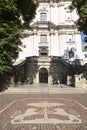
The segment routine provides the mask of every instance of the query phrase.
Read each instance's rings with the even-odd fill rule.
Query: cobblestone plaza
[[[87,130],[87,93],[79,94],[37,94],[39,93],[33,94],[7,94],[4,93],[0,94],[0,130]]]

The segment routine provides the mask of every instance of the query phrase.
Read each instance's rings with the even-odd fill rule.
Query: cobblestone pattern
[[[72,95],[72,97],[71,99],[71,95],[48,95],[50,96],[46,95],[36,95],[38,96],[34,95],[31,95],[31,98],[30,95],[5,95],[4,94],[4,98],[2,94],[3,99],[2,99],[4,103],[3,103],[2,106],[5,106],[6,105],[5,103],[4,100],[4,99],[8,101],[6,103],[9,103],[16,99],[16,100],[19,99],[20,100],[18,101],[14,102],[13,104],[0,114],[0,130],[87,130],[87,110],[86,110],[77,104],[75,103],[77,102],[71,101],[69,100],[76,100],[80,102],[81,103],[84,98],[85,101],[84,101],[86,105],[87,100],[86,102],[86,98],[85,96],[87,96],[87,95]],[[11,117],[16,111],[20,113],[20,109],[23,114],[26,109],[27,109],[27,105],[26,104],[32,103],[36,103],[44,101],[42,102],[46,101],[52,103],[57,103],[59,102],[65,104],[65,105],[61,107],[66,111],[69,112],[74,110],[75,111],[79,114],[80,114],[82,123],[78,124],[68,124],[63,123],[61,124],[52,122],[54,123],[52,124],[48,123],[44,124],[38,124],[40,123],[36,124],[35,123],[33,124],[12,124],[11,121]],[[49,107],[50,110],[54,108],[53,107]],[[20,99],[24,99],[22,98],[26,98],[28,99],[21,100]],[[49,97],[49,99],[47,98],[46,100],[46,97]],[[64,120],[63,116],[62,119],[63,120]],[[5,98],[8,97],[7,99]],[[68,100],[65,99],[70,99]],[[12,96],[12,98],[10,97]],[[36,98],[37,96],[37,100]],[[0,100],[1,102],[1,98]],[[33,99],[34,98],[36,99]],[[5,105],[3,105],[4,104],[5,104]]]
[[[7,128],[1,128],[0,130],[87,130],[87,125],[85,125],[85,123],[79,125],[73,124],[75,125],[69,124],[70,125],[60,124],[54,124],[56,125],[52,124],[32,124],[28,125],[24,124],[20,125],[11,125],[10,123],[5,127]]]
[[[31,98],[29,99],[34,98],[40,98],[38,99],[42,98],[44,99],[45,98],[64,98],[72,100],[76,100],[77,101],[83,105],[87,108],[87,94],[0,94],[0,111],[6,107],[6,106],[12,102],[12,101],[21,99],[26,98]]]

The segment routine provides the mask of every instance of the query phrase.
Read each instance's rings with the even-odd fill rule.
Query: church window
[[[74,51],[71,49],[69,52],[69,58],[74,58]]]
[[[47,35],[41,35],[40,38],[40,42],[42,43],[46,43],[47,41]]]
[[[22,46],[25,48],[26,48],[26,45]]]
[[[40,20],[43,21],[47,21],[47,14],[45,13],[40,13]]]
[[[45,47],[40,47],[39,50],[40,48],[39,52],[39,55],[42,56],[48,56],[48,48],[44,46]]]
[[[49,54],[45,53],[40,53],[40,56],[47,56]]]

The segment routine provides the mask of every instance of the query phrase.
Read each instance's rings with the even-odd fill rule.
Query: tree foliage
[[[77,25],[79,25],[79,30],[85,34],[87,35],[87,0],[72,0],[72,5],[71,3],[70,9],[75,9],[75,7],[79,16],[79,18],[77,22]],[[85,40],[87,41],[87,36]]]
[[[0,0],[0,74],[2,74],[8,71],[9,70],[10,70],[12,63],[12,61],[14,54],[18,49],[18,45],[22,44],[21,43],[20,39],[21,35],[21,30],[27,27],[28,29],[29,25],[29,24],[34,17],[35,13],[36,7],[37,6],[34,0]]]

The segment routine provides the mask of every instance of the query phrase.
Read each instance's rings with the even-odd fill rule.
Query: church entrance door
[[[41,68],[39,71],[39,83],[48,83],[48,70],[45,68]]]

